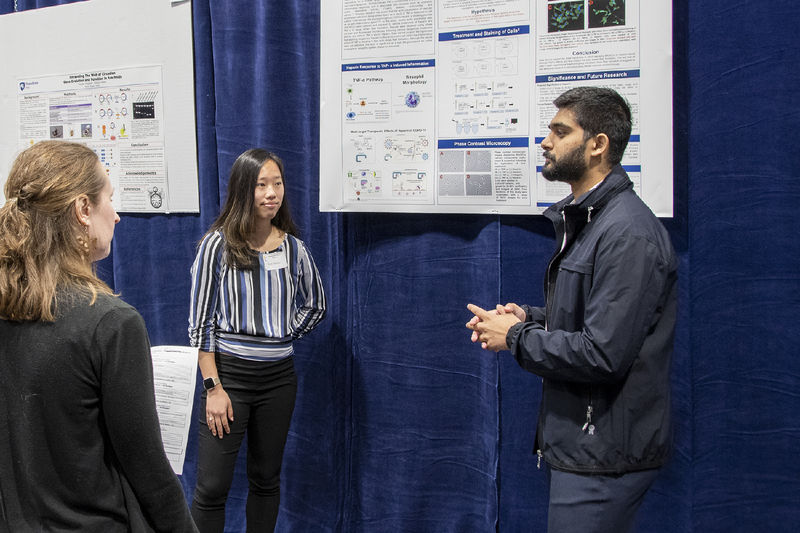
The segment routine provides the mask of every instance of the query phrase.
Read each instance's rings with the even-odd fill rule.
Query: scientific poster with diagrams
[[[82,142],[96,150],[109,172],[115,187],[114,201],[119,213],[199,213],[199,199],[195,115],[191,2],[166,2],[162,0],[92,0],[0,15],[0,49],[14,52],[5,54],[0,74],[0,159],[0,204],[4,201],[2,185],[18,152],[38,140],[60,139]],[[113,20],[113,32],[97,33]]]
[[[73,73],[22,79],[18,80],[19,149],[23,149],[41,140],[65,140],[83,143],[94,150],[108,173],[115,191],[114,198],[115,207],[118,211],[133,212],[167,212],[167,165],[165,147],[163,92],[160,66],[147,66]]]
[[[589,85],[614,88],[629,101],[633,114],[633,132],[622,163],[633,181],[636,191],[659,216],[673,216],[672,170],[671,3],[632,0],[341,0],[322,4],[320,183],[321,211],[359,211],[536,214],[570,193],[568,184],[546,181],[541,175],[542,157],[541,142],[549,131],[548,125],[556,110],[551,101],[570,88]]]

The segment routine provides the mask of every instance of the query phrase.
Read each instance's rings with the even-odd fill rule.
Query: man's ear
[[[87,195],[81,195],[76,198],[74,203],[75,213],[78,220],[82,225],[87,226],[89,225],[89,217],[91,210],[91,203]]]
[[[592,143],[591,156],[598,157],[602,156],[604,152],[607,156],[610,146],[610,142],[608,136],[604,133],[599,133],[593,137]]]

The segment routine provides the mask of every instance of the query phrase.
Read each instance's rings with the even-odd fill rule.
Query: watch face
[[[214,378],[208,378],[204,380],[204,388],[207,390],[213,388],[216,384]]]

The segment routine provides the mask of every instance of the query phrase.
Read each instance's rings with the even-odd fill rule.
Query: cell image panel
[[[464,152],[461,150],[441,150],[439,153],[439,168],[441,172],[464,172]]]
[[[416,91],[412,91],[407,93],[404,100],[406,106],[410,108],[415,108],[419,105],[420,101],[420,96]]]
[[[151,119],[155,118],[155,102],[152,101],[148,102],[133,102],[133,120],[144,119]]]
[[[589,28],[595,28],[612,27],[625,25],[625,0],[589,0],[588,12]]]
[[[582,30],[585,28],[584,21],[585,14],[583,1],[576,1],[548,5],[548,33],[567,31]]]
[[[466,172],[491,172],[491,151],[487,150],[468,150],[466,153]]]
[[[465,182],[466,182],[466,196],[492,196],[492,183],[490,174],[467,174]]]
[[[465,194],[464,174],[440,174],[438,181],[438,192],[439,196],[464,196]]]

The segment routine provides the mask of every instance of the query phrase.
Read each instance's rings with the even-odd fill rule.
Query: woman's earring
[[[89,255],[89,240],[88,227],[87,225],[83,225],[84,236],[78,236],[78,242],[83,248],[83,254],[87,256]]]

